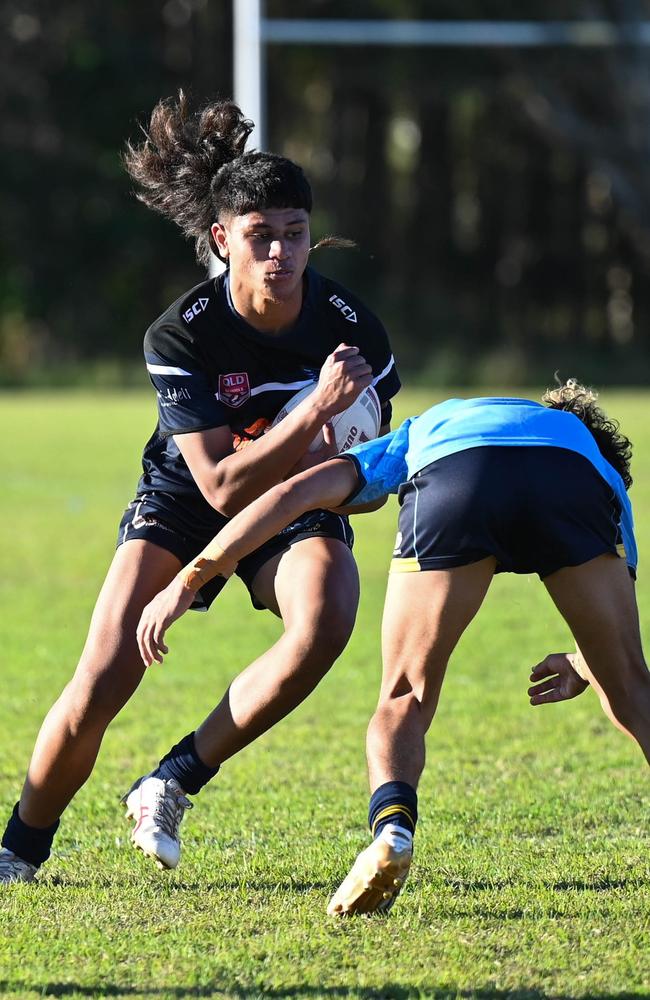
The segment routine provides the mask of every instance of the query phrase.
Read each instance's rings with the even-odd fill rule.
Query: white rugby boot
[[[24,882],[32,882],[39,867],[24,860],[8,849],[4,847],[0,849],[0,884],[6,884]]]
[[[385,827],[380,834],[356,859],[349,873],[332,897],[327,908],[329,916],[346,916],[355,914],[388,913],[407,878],[412,859],[412,839],[396,826],[389,830]]]
[[[185,810],[194,807],[176,780],[172,778],[166,780],[148,775],[139,779],[121,801],[126,805],[126,818],[135,820],[135,826],[130,837],[134,846],[153,859],[160,869],[174,869],[180,860],[181,848],[179,829]]]

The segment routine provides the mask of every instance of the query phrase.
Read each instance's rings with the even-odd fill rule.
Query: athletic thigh
[[[383,673],[380,700],[412,692],[421,702],[432,701],[435,706],[449,658],[461,636],[481,606],[495,571],[497,559],[489,557],[479,561],[445,570],[432,570],[417,572],[398,572],[389,574],[382,624]]]
[[[252,583],[252,589],[258,601],[281,617],[286,627],[301,627],[305,630],[330,628],[339,636],[349,636],[355,620],[359,597],[359,581],[356,563],[348,545],[337,539],[319,536],[303,539],[270,560],[258,571]]]
[[[107,678],[109,687],[115,684],[117,697],[121,691],[135,690],[145,669],[139,654],[136,638],[136,628],[143,608],[158,592],[166,586],[181,567],[180,560],[169,551],[149,541],[129,540],[117,549],[94,608],[87,639],[75,676],[75,680]]]
[[[565,619],[588,666],[592,679],[610,695],[619,693],[625,695],[638,677],[648,675],[642,649],[634,582],[630,576],[625,560],[614,555],[604,554],[578,566],[564,568],[548,576],[543,581],[559,611]]]

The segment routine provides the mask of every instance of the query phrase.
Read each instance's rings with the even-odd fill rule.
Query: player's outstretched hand
[[[528,690],[531,706],[560,702],[571,699],[582,693],[589,686],[587,681],[582,678],[573,665],[577,654],[571,653],[557,653],[549,655],[532,669],[530,676],[532,685]]]
[[[323,408],[332,416],[346,409],[354,402],[361,392],[372,383],[372,370],[360,353],[358,347],[340,344],[326,359],[321,369],[317,390]]]
[[[137,629],[137,637],[138,645],[143,662],[148,667],[155,661],[161,663],[168,649],[164,642],[164,636],[168,627],[188,610],[196,596],[194,592],[184,585],[183,581],[176,576],[167,587],[156,595],[143,611]]]

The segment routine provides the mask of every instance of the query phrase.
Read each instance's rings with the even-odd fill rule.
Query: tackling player
[[[243,151],[252,126],[232,102],[216,102],[192,114],[181,92],[178,102],[164,101],[155,108],[142,144],[127,147],[126,165],[145,204],[173,221],[195,242],[198,260],[206,265],[213,250],[228,264],[225,273],[186,292],[148,329],[144,344],[146,365],[158,399],[158,424],[143,453],[143,476],[119,526],[118,547],[93,614],[89,635],[76,672],[42,725],[21,796],[2,838],[0,882],[30,881],[48,856],[61,813],[91,773],[106,727],[135,691],[144,672],[134,633],[143,608],[237,511],[291,473],[326,420],[346,408],[367,385],[374,384],[382,407],[382,433],[389,429],[392,397],[400,386],[385,330],[379,320],[350,292],[309,268],[311,189],[301,168],[283,156]],[[284,632],[279,641],[239,675],[205,723],[174,746],[155,769],[125,796],[128,813],[135,820],[134,843],[163,867],[175,867],[179,858],[178,826],[189,803],[185,794],[197,792],[216,772],[220,764],[294,709],[314,688],[345,647],[353,627],[358,600],[358,574],[351,552],[353,537],[347,518],[315,508],[241,562],[237,570],[257,608],[268,608],[283,619]],[[277,412],[298,389],[318,380],[316,391],[267,434]],[[207,608],[225,581],[215,579],[197,591],[195,607]]]
[[[227,525],[207,548],[145,609],[137,632],[144,663],[163,659],[165,629],[193,602],[195,591],[216,574],[227,577],[245,555],[305,509],[367,503],[389,492],[398,492],[401,510],[383,617],[383,675],[378,707],[368,727],[367,750],[371,791],[369,821],[373,842],[359,857],[328,906],[331,914],[364,913],[389,909],[408,872],[417,817],[417,786],[425,758],[425,735],[435,713],[449,656],[481,605],[495,572],[538,573],[577,641],[576,654],[553,654],[532,670],[531,703],[542,704],[575,696],[591,682],[612,722],[636,740],[650,763],[650,678],[642,652],[633,579],[637,560],[631,508],[627,495],[631,446],[596,405],[594,394],[573,382],[545,394],[544,404],[513,398],[452,399],[435,406],[382,439],[355,447],[347,453],[275,487]]]

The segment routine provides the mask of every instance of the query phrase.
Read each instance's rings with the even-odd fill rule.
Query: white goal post
[[[272,19],[264,17],[264,0],[233,0],[234,100],[255,123],[250,142],[256,149],[265,149],[267,139],[265,65],[266,46],[272,44],[417,46],[450,47],[550,47],[610,48],[625,45],[637,47],[650,45],[650,22],[590,20],[576,21],[477,21],[310,19]],[[215,256],[210,270],[211,274],[219,273],[224,267]]]

